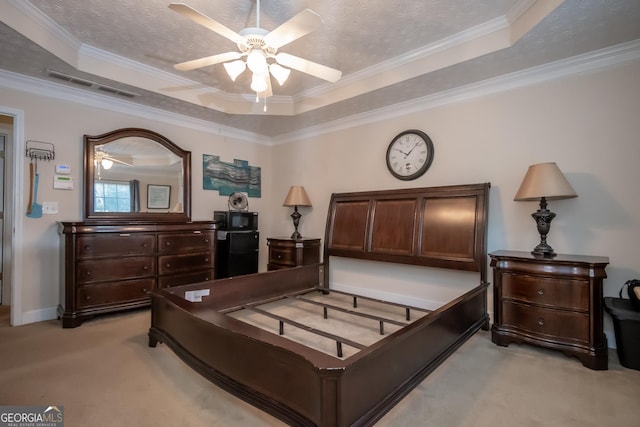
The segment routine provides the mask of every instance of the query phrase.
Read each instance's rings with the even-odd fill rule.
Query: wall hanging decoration
[[[235,159],[233,163],[229,163],[220,161],[220,156],[203,154],[203,189],[208,190],[218,190],[220,195],[228,196],[235,192],[242,192],[247,193],[248,197],[261,198],[261,168],[249,165],[248,161]]]
[[[37,164],[38,160],[44,160],[49,161],[55,159],[55,153],[54,144],[46,142],[32,140],[28,140],[26,143],[26,157],[30,158],[29,171],[30,171],[29,198],[27,206],[26,216],[30,218],[41,218],[43,213],[43,208],[41,204],[37,202],[37,196],[39,180],[39,176],[37,168]]]

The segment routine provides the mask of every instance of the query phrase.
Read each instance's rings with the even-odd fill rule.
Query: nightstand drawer
[[[271,246],[269,252],[269,264],[278,264],[283,265],[296,266],[296,251],[286,248],[281,249]]]
[[[502,297],[519,301],[554,307],[585,311],[589,310],[589,285],[588,281],[572,280],[559,278],[539,277],[524,274],[510,273],[504,273],[502,277]]]
[[[515,302],[505,301],[502,305],[502,314],[503,326],[515,328],[528,331],[535,334],[559,338],[566,340],[579,341],[589,343],[589,315],[585,313],[548,309],[539,307],[535,307]]]

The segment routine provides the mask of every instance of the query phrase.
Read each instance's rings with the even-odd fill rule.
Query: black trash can
[[[617,348],[617,352],[621,365],[631,369],[640,370],[640,312],[634,310],[629,300],[619,298],[605,297],[604,300],[606,311],[612,315]]]

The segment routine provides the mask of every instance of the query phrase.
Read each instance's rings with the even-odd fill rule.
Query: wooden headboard
[[[325,237],[324,262],[328,273],[330,256],[346,257],[480,272],[481,284],[486,282],[487,256],[486,239],[490,183],[477,184],[331,194]],[[328,286],[329,274],[325,275],[325,286]]]

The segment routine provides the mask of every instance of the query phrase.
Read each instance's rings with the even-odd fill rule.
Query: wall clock
[[[392,140],[387,149],[386,158],[387,167],[392,175],[401,180],[413,180],[423,175],[428,169],[433,161],[434,153],[434,147],[431,139],[427,134],[419,130],[412,129],[404,131],[399,134]]]

